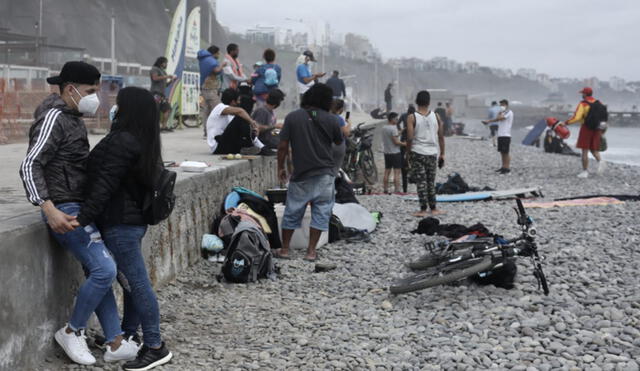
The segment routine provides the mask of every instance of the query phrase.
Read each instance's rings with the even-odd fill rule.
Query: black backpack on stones
[[[162,167],[158,173],[151,189],[144,196],[142,207],[142,213],[145,223],[151,225],[155,225],[167,218],[171,213],[175,205],[175,198],[174,190],[177,174]]]
[[[602,104],[599,100],[594,101],[596,102],[591,103],[587,102],[590,107],[589,111],[585,119],[584,123],[588,128],[592,130],[596,130],[600,128],[601,123],[608,121],[608,111],[606,106]]]
[[[254,282],[261,278],[275,278],[275,266],[269,244],[263,232],[256,226],[249,222],[245,222],[241,221],[236,227],[228,247],[228,251],[225,258],[221,271],[224,278],[227,282],[240,283]]]

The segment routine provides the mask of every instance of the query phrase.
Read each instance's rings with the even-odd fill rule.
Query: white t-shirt
[[[217,136],[222,134],[225,130],[234,117],[233,115],[223,115],[222,112],[229,106],[222,103],[220,103],[213,108],[207,120],[207,142],[209,146],[212,153],[216,150],[218,143],[214,138]]]
[[[439,152],[438,133],[439,127],[436,115],[433,111],[430,111],[428,115],[424,116],[416,111],[415,114],[415,120],[414,139],[412,144],[411,151],[421,155],[437,155]]]
[[[497,135],[499,137],[511,137],[511,130],[514,116],[512,110],[508,110],[501,113],[504,117],[505,118],[497,123],[499,123]]]

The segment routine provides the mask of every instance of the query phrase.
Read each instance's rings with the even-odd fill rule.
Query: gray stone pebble
[[[314,266],[302,260],[304,251],[293,251],[294,260],[277,262],[282,272],[277,280],[246,285],[218,283],[215,278],[221,265],[203,260],[178,275],[176,280],[158,290],[164,339],[175,356],[170,364],[157,370],[243,370],[252,369],[444,370],[508,369],[525,370],[637,370],[640,357],[640,281],[638,267],[640,204],[631,202],[620,205],[573,207],[529,210],[537,225],[540,254],[545,256],[544,266],[552,291],[548,297],[538,291],[529,260],[519,259],[515,290],[467,284],[437,287],[392,297],[386,289],[392,281],[410,273],[403,264],[424,254],[424,244],[438,237],[409,234],[419,221],[409,215],[417,209],[417,203],[404,201],[398,196],[359,196],[361,203],[372,211],[382,211],[384,216],[370,243],[336,243],[319,249],[321,260],[337,264],[336,270],[313,274]],[[498,177],[493,171],[499,164],[499,157],[488,141],[471,141],[447,138],[447,165],[438,173],[437,180],[444,181],[448,172],[458,171],[469,184],[504,189],[536,185],[543,186],[545,199],[593,194],[638,194],[640,168],[611,164],[605,176],[578,180],[579,158],[543,154],[513,143],[512,174]],[[467,203],[441,204],[441,222],[469,225],[482,222],[492,231],[508,237],[518,235],[513,200]],[[73,365],[63,356],[49,356],[42,369],[93,369]],[[116,370],[120,365],[99,363],[99,368]]]

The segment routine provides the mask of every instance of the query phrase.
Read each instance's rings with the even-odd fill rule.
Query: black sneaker
[[[504,168],[505,169],[500,169],[502,170],[498,173],[502,175],[510,173],[510,169]]]
[[[123,365],[123,369],[129,371],[145,371],[169,362],[172,358],[172,354],[166,347],[163,341],[160,349],[152,349],[145,345],[143,345],[137,355],[136,359],[128,362]]]
[[[504,170],[506,170],[504,168],[500,168],[496,170],[495,171],[495,172],[500,173]]]

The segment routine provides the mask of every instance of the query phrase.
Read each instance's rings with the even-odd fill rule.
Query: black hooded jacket
[[[85,196],[85,201],[78,216],[78,222],[83,226],[94,222],[101,228],[119,224],[146,225],[143,219],[141,206],[146,192],[150,189],[139,176],[138,164],[143,148],[139,140],[130,133],[119,128],[116,120],[112,126],[111,131],[92,150],[89,157],[87,169],[87,180]]]
[[[59,95],[54,93],[47,97],[36,110],[34,114],[35,121],[32,125],[29,132],[29,144],[27,155],[21,164],[19,172],[29,201],[35,205],[40,205],[49,199],[55,204],[70,202],[82,202],[84,192],[86,164],[89,153],[89,145],[86,128],[79,112],[68,107]]]

